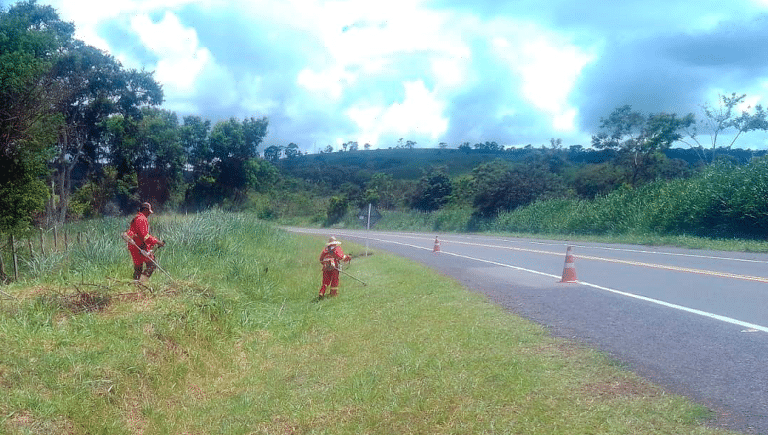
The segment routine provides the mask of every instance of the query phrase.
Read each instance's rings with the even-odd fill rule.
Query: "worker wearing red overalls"
[[[339,274],[341,265],[341,261],[349,262],[352,257],[344,254],[341,248],[341,242],[337,241],[335,237],[331,237],[320,255],[319,260],[323,266],[323,276],[322,285],[320,289],[318,299],[323,299],[325,296],[326,288],[330,287],[330,297],[337,296],[339,284]]]
[[[129,243],[128,248],[131,254],[134,265],[134,280],[149,279],[156,268],[154,261],[154,254],[150,251],[155,245],[164,246],[164,242],[157,239],[149,233],[149,229],[148,216],[153,213],[149,202],[141,204],[137,214],[131,222],[129,229],[126,234],[135,244]],[[141,250],[147,252],[149,256],[142,255]],[[146,269],[143,268],[146,263]]]

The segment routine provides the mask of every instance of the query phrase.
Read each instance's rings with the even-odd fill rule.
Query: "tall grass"
[[[468,208],[446,208],[431,212],[425,212],[414,210],[403,211],[395,210],[382,211],[383,218],[374,225],[376,229],[399,231],[427,231],[460,232],[467,231],[472,219],[472,210]],[[334,226],[349,228],[364,228],[365,221],[361,221],[356,215],[348,214],[341,223]]]
[[[743,166],[736,166],[724,163],[717,164],[704,170],[702,174],[692,179],[657,182],[636,189],[624,188],[591,201],[577,200],[557,200],[541,201],[514,211],[500,214],[497,219],[485,228],[489,230],[555,234],[600,235],[639,235],[676,236],[687,235],[716,238],[765,238],[768,234],[768,203],[764,200],[768,190],[768,160],[761,158]]]
[[[382,252],[354,259],[347,271],[370,284],[366,288],[342,276],[341,296],[313,304],[319,281],[318,252],[324,240],[286,234],[247,215],[212,211],[200,215],[152,217],[153,232],[169,243],[157,255],[174,279],[157,274],[146,287],[130,283],[130,260],[122,243],[110,244],[123,220],[91,222],[96,242],[90,250],[72,254],[48,275],[15,284],[5,289],[19,298],[0,305],[0,433],[218,434],[501,433],[644,433],[708,434],[723,433],[700,425],[709,411],[620,370],[603,354],[549,337],[545,329],[510,315],[451,280]],[[345,251],[356,257],[362,248],[345,242]],[[87,259],[92,270],[74,274]]]
[[[588,237],[627,242],[681,244],[685,246],[768,251],[768,246],[759,242],[768,238],[768,173],[768,158],[760,157],[743,166],[721,161],[706,168],[698,175],[689,179],[654,182],[636,189],[624,186],[609,194],[592,200],[574,199],[559,199],[541,200],[512,211],[502,211],[495,218],[485,219],[475,216],[471,208],[448,208],[429,213],[414,211],[385,211],[376,228],[388,230],[463,232],[471,231],[510,233],[559,237]],[[354,228],[362,228],[356,216],[349,214],[339,226]]]

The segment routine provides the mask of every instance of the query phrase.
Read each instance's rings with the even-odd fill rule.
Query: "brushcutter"
[[[173,280],[172,276],[160,266],[151,254],[151,253],[142,249],[136,244],[134,240],[129,237],[126,233],[122,233],[122,238],[129,244],[137,248],[141,254],[152,262],[157,268],[159,270],[169,277],[172,281]]]
[[[345,272],[339,268],[335,266],[333,267],[341,273],[359,282],[365,286],[368,284],[359,279]]]

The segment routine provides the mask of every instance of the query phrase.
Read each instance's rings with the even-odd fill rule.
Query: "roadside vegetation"
[[[768,229],[768,159],[761,157],[741,166],[726,161],[709,166],[690,178],[649,183],[634,189],[626,187],[592,199],[542,199],[510,211],[502,211],[490,217],[479,217],[473,208],[467,206],[447,207],[431,212],[411,211],[387,212],[376,225],[377,229],[414,231],[507,233],[525,236],[537,236],[638,244],[673,245],[692,248],[739,251],[768,252],[766,237]],[[346,227],[361,227],[360,221],[356,213],[348,215],[335,225]]]
[[[288,235],[272,224],[360,227],[358,211],[370,204],[383,214],[377,229],[510,232],[574,238],[589,237],[763,251],[768,233],[768,159],[763,151],[741,150],[713,138],[765,133],[768,114],[759,106],[737,113],[746,96],[733,94],[704,107],[704,116],[640,113],[627,106],[608,111],[588,148],[553,138],[545,145],[501,145],[491,140],[424,148],[407,139],[375,149],[352,141],[308,155],[299,144],[265,144],[270,120],[264,115],[213,121],[161,109],[162,89],[151,73],[126,69],[115,58],[74,38],[75,29],[48,6],[24,0],[0,12],[0,259],[21,269],[17,280],[0,268],[0,432],[15,433],[623,433],[721,433],[702,426],[710,415],[705,409],[636,378],[600,353],[549,337],[543,329],[512,316],[447,279],[383,253],[355,260],[352,272],[372,284],[362,289],[346,279],[340,298],[312,305],[319,278],[317,255],[322,240]],[[153,204],[153,232],[168,242],[158,257],[173,279],[157,272],[149,287],[129,282],[130,260],[119,236],[139,202]],[[32,252],[31,236],[56,229],[78,229],[87,241],[64,249]],[[695,126],[712,137],[711,146],[701,143]],[[29,246],[17,259],[17,242]]]
[[[4,66],[0,75],[0,240],[26,237],[31,228],[50,230],[73,222],[134,213],[138,204],[149,200],[157,212],[193,213],[213,208],[252,212],[261,219],[278,223],[323,226],[346,225],[357,220],[358,210],[371,205],[384,215],[380,228],[429,228],[441,231],[485,231],[545,234],[549,236],[652,238],[696,237],[755,241],[768,239],[768,216],[765,150],[735,149],[737,139],[757,143],[768,130],[768,114],[761,105],[747,106],[747,95],[732,93],[701,104],[701,114],[641,113],[628,106],[607,109],[588,144],[565,144],[555,137],[542,144],[499,144],[493,138],[461,143],[420,144],[402,137],[396,143],[360,144],[353,140],[308,151],[309,144],[268,143],[269,120],[264,114],[214,121],[193,115],[181,117],[161,107],[164,92],[151,73],[127,69],[109,55],[76,39],[74,25],[62,21],[54,8],[26,0],[0,10],[0,60]],[[8,280],[0,269],[0,281]]]
[[[314,304],[319,281],[317,254],[325,240],[285,233],[248,214],[214,211],[188,216],[153,216],[154,232],[169,242],[157,255],[172,279],[158,272],[147,286],[131,284],[129,257],[118,236],[124,219],[106,219],[90,222],[89,246],[75,247],[64,255],[54,254],[36,274],[3,288],[13,298],[0,301],[0,433],[146,433],[308,433],[347,434],[372,433],[506,433],[551,434],[555,433],[714,434],[727,432],[707,427],[710,411],[634,376],[602,353],[550,336],[545,329],[512,315],[446,277],[382,252],[360,257],[362,247],[346,242],[344,249],[354,257],[347,271],[369,284],[365,287],[343,276],[340,297]]]

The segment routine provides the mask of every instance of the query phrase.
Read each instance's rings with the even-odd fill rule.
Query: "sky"
[[[768,95],[768,0],[625,1],[607,0],[391,0],[384,2],[349,0],[37,0],[54,7],[62,19],[75,23],[78,38],[113,55],[127,68],[152,71],[166,94],[163,108],[182,116],[197,115],[215,122],[229,118],[268,117],[269,125],[265,146],[294,144],[311,153],[352,140],[376,148],[395,147],[399,139],[415,141],[418,147],[436,147],[443,141],[452,149],[461,144],[493,141],[504,146],[542,145],[560,137],[565,145],[589,145],[591,135],[599,131],[600,119],[624,104],[644,113],[694,113],[700,118],[702,104],[717,104],[718,95],[747,94],[748,105],[763,104]],[[766,148],[765,134],[752,133],[742,147]],[[706,147],[709,137],[699,137]]]

